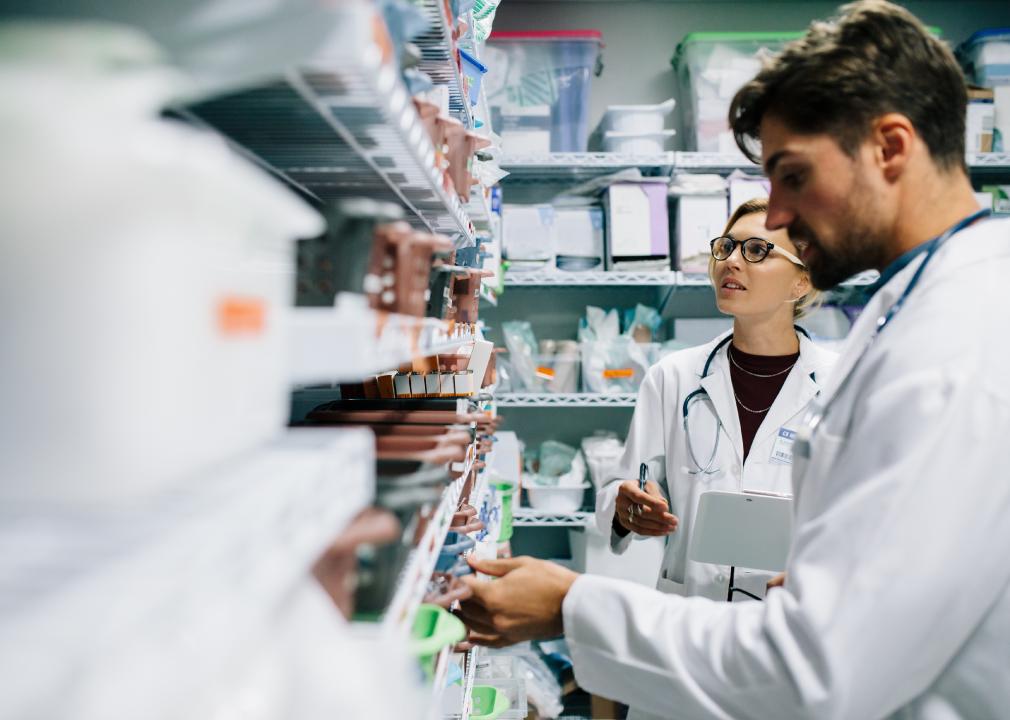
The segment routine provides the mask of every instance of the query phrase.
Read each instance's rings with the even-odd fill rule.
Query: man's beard
[[[819,290],[829,290],[851,277],[866,270],[881,268],[885,258],[889,239],[880,227],[874,227],[862,217],[858,210],[850,210],[850,217],[844,218],[840,229],[831,248],[826,247],[810,227],[798,219],[788,227],[789,238],[801,251],[806,246],[813,247],[813,255],[806,259],[812,285]],[[854,203],[851,208],[861,207],[858,203]]]

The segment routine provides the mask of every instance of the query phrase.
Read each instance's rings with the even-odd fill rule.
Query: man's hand
[[[476,644],[494,647],[503,647],[527,640],[550,638],[563,634],[562,604],[568,591],[578,574],[556,564],[524,556],[515,558],[494,560],[468,560],[474,571],[497,577],[489,582],[469,575],[462,578],[471,588],[472,597],[462,602],[457,614],[470,629],[468,640]]]
[[[776,587],[782,587],[786,580],[786,573],[781,573],[773,578],[767,582],[766,587],[766,592]]]
[[[646,482],[646,492],[641,491],[637,481],[629,480],[621,483],[616,500],[615,521],[628,531],[632,531],[644,536],[665,536],[675,532],[679,524],[679,518],[667,512],[668,506],[657,484],[653,482]]]

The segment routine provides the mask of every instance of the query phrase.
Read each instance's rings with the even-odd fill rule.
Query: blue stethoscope
[[[687,395],[682,406],[682,418],[686,445],[689,457],[697,470],[687,471],[692,475],[704,474],[711,475],[719,472],[719,468],[713,469],[719,446],[722,424],[716,412],[712,413],[715,418],[714,439],[712,450],[704,465],[699,461],[695,453],[689,427],[689,417],[691,408],[706,399],[710,401],[708,393],[704,388],[700,387]],[[733,336],[730,334],[716,345],[707,357],[700,379],[702,380],[709,376],[712,363],[720,351],[732,341]],[[794,326],[796,331],[809,339],[809,335],[802,327]]]
[[[854,371],[882,331],[902,309],[907,299],[918,283],[928,265],[939,249],[953,236],[979,220],[992,214],[990,209],[982,209],[964,218],[941,234],[928,242],[925,256],[900,296],[877,320],[874,330],[868,338],[859,354],[850,366],[845,375],[837,385],[832,397],[824,401],[812,403],[802,422],[803,429],[796,440],[794,452],[805,458],[810,458],[810,448],[813,437],[826,415],[833,398],[838,396],[851,377]]]

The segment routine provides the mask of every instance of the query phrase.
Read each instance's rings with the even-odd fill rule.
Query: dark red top
[[[741,429],[743,446],[744,460],[747,458],[751,445],[758,430],[789,374],[789,371],[799,358],[799,353],[783,356],[768,356],[752,355],[741,351],[731,343],[728,349],[731,377]]]

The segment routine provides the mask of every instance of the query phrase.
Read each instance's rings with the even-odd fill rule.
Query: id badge
[[[779,429],[773,445],[770,461],[775,464],[791,465],[793,462],[793,448],[797,435],[795,431],[783,427]]]

